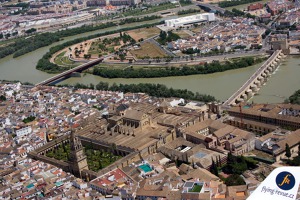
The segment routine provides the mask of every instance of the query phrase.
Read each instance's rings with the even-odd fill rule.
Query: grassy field
[[[97,54],[101,51],[98,49],[98,45],[99,46],[97,42],[92,42],[91,46],[88,52],[88,54]]]
[[[74,62],[75,61],[70,60],[67,56],[65,56],[66,51],[63,52],[62,52],[54,59],[54,63],[60,66],[69,67],[73,68],[74,67],[79,65]]]
[[[99,53],[103,55],[114,52],[114,48],[120,46],[121,44],[121,39],[119,38],[109,38],[99,41],[93,41],[88,51],[88,54],[96,54],[98,55]]]
[[[141,45],[141,49],[131,51],[132,54],[138,58],[142,58],[150,56],[149,57],[151,58],[160,57],[160,58],[165,57],[167,56],[164,51],[159,48],[159,47],[154,44],[149,42],[146,42]]]
[[[142,38],[145,39],[152,37],[159,34],[160,32],[161,31],[157,28],[155,27],[152,27],[148,28],[143,28],[130,31],[127,32],[131,37],[137,41]]]
[[[187,38],[191,36],[185,32],[186,31],[181,30],[173,32],[177,34],[181,37],[179,38],[184,38],[182,39]]]

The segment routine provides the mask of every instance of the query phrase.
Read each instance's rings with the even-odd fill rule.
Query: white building
[[[17,130],[16,131],[16,135],[17,137],[21,137],[26,136],[32,132],[32,130],[31,126],[30,126]]]
[[[169,27],[175,27],[184,26],[184,25],[196,23],[208,21],[208,22],[213,21],[215,21],[215,17],[214,13],[205,13],[201,14],[198,14],[190,16],[183,17],[175,19],[165,20],[165,25]]]

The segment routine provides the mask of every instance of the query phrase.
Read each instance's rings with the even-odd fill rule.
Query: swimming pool
[[[245,109],[248,109],[252,107],[248,105],[246,105],[242,107]]]
[[[148,165],[150,164],[145,164],[141,165],[138,167],[146,173],[152,171],[152,168]]]

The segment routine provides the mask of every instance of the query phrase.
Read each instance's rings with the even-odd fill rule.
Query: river
[[[259,64],[251,67],[206,75],[194,75],[182,77],[152,78],[154,79],[107,79],[89,74],[82,74],[81,77],[72,77],[60,83],[62,84],[66,83],[71,84],[79,82],[87,84],[91,83],[96,84],[100,81],[105,81],[111,83],[161,83],[173,88],[186,89],[196,92],[213,95],[218,99],[222,101],[226,100],[232,94],[252,75],[259,66]],[[300,89],[300,81],[299,77],[300,71],[300,57],[290,56],[284,60],[277,70],[266,84],[252,100],[256,103],[272,103],[281,102],[296,90]],[[27,81],[33,83],[39,82],[53,76],[53,74],[49,74],[35,69],[37,61],[48,51],[49,47],[48,46],[14,59],[11,55],[0,60],[0,80],[19,80],[24,82]],[[104,30],[99,30],[91,32],[65,38],[65,39],[50,46],[54,46],[60,43],[80,37],[86,36],[97,33],[104,32]],[[113,27],[105,30],[106,31],[115,29],[117,27]],[[128,26],[134,26],[138,24],[129,24]]]

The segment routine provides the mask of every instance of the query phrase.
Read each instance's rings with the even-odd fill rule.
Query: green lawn
[[[66,56],[64,56],[66,52],[64,52],[66,51],[62,52],[54,59],[54,63],[60,66],[66,67],[70,67],[72,68],[78,66],[79,64],[71,60]]]
[[[202,187],[201,185],[197,185],[195,184],[191,190],[188,191],[191,192],[195,192],[199,193],[201,191]]]

